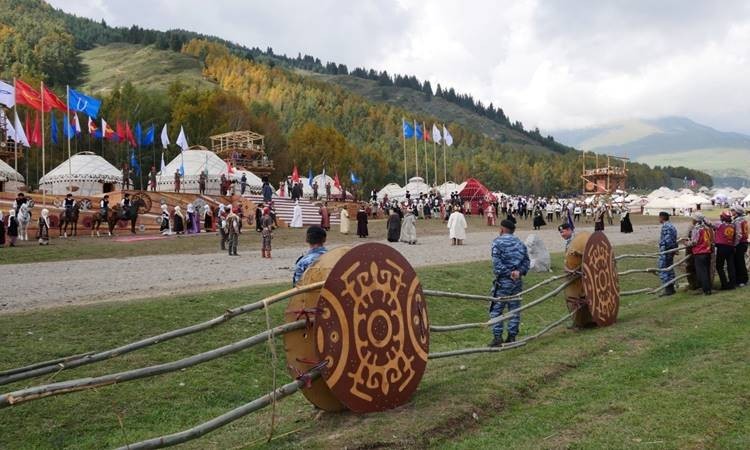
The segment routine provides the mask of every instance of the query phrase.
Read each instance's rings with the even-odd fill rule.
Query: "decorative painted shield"
[[[619,308],[619,281],[611,244],[603,232],[594,232],[588,240],[583,253],[582,276],[582,283],[586,298],[592,318],[600,326],[607,326],[612,324],[616,321]]]
[[[426,367],[429,345],[429,327],[427,309],[420,282],[410,264],[399,252],[384,244],[372,243],[357,246],[340,258],[328,275],[317,304],[319,312],[314,329],[315,344],[319,357],[327,363],[323,370],[323,377],[335,397],[351,411],[362,413],[391,409],[407,402],[417,387]]]

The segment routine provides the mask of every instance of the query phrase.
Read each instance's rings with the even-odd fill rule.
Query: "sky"
[[[594,126],[624,119],[684,116],[722,131],[750,132],[750,2],[730,0],[716,2],[697,0],[577,0],[453,1],[377,0],[257,1],[227,0],[48,0],[52,5],[67,12],[104,21],[113,26],[138,26],[162,30],[180,28],[218,36],[249,47],[272,47],[275,53],[308,54],[326,61],[416,76],[436,87],[438,83],[502,108],[512,121],[521,120],[527,129],[540,128],[543,132]]]

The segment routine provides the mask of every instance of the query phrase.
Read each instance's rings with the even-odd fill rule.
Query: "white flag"
[[[189,147],[187,139],[182,126],[181,126],[180,130],[176,143],[182,150],[183,151],[187,150]]]
[[[76,134],[80,134],[82,132],[80,124],[79,119],[76,112],[73,112],[73,126]]]
[[[165,163],[164,156],[164,152],[162,152],[161,157],[161,164],[160,169],[162,177],[163,176],[165,175],[166,164]]]
[[[445,126],[444,124],[443,126],[443,137],[444,141],[447,146],[451,146],[453,142],[453,139],[451,135]]]
[[[8,120],[5,114],[4,110],[0,109],[0,125],[6,132],[7,137],[15,142],[16,140],[16,135],[15,130],[12,124]]]
[[[167,131],[167,124],[165,124],[161,132],[161,140],[163,148],[167,148],[170,143]]]
[[[17,112],[15,112],[15,133],[17,138],[17,142],[22,145],[26,147],[30,147],[30,144],[26,135],[22,124],[18,116]]]
[[[437,124],[433,124],[432,131],[432,133],[433,141],[438,144],[441,143],[442,137],[439,128],[435,125]]]
[[[4,104],[8,107],[13,107],[15,104],[15,90],[14,86],[5,82],[0,81],[0,104]]]
[[[108,139],[107,134],[107,124],[104,118],[102,118],[101,121],[101,137],[104,141],[104,139]]]

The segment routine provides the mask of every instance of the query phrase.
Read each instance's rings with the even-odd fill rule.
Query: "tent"
[[[468,178],[464,184],[462,189],[458,192],[459,197],[465,202],[470,202],[471,214],[478,214],[479,212],[480,204],[483,205],[489,200],[491,201],[495,199],[495,195],[479,181],[474,178]]]
[[[460,184],[450,181],[448,181],[437,187],[437,191],[440,193],[443,198],[450,198],[450,194],[454,192],[460,192],[466,184],[466,182]]]
[[[262,179],[255,174],[249,171],[235,168],[229,176],[230,180],[236,181],[236,189],[238,193],[240,190],[240,180],[244,174],[246,178],[247,187],[245,193],[246,195],[250,193],[260,193],[262,188]]]
[[[199,176],[202,171],[206,171],[207,175],[205,193],[211,195],[220,195],[220,175],[228,175],[227,163],[211,151],[201,146],[194,146],[179,154],[166,165],[164,170],[157,173],[157,191],[174,191],[175,172],[179,171],[181,166],[184,167],[184,174],[181,180],[181,192],[188,193],[199,193]]]
[[[0,192],[14,192],[19,191],[24,184],[25,179],[22,175],[2,160],[0,160]]]
[[[402,193],[404,189],[396,183],[389,183],[376,193],[377,199],[381,200],[387,195],[389,199],[395,198]]]
[[[39,180],[40,189],[45,190],[52,195],[64,195],[70,192],[83,196],[96,195],[121,189],[122,177],[122,172],[102,157],[91,152],[79,152],[50,171]]]

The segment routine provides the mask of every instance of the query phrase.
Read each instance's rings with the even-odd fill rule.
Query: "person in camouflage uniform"
[[[508,220],[502,220],[500,230],[500,235],[493,241],[491,251],[493,270],[495,277],[491,291],[493,297],[514,295],[520,293],[523,288],[522,277],[529,271],[530,261],[527,249],[524,243],[513,234],[515,230],[515,224]],[[509,319],[507,340],[503,341],[503,321],[492,325],[493,339],[489,346],[494,347],[500,346],[503,342],[508,343],[514,342],[519,331],[520,319],[520,314],[516,313]],[[509,312],[520,307],[521,300],[519,296],[516,300],[496,301],[490,304],[489,314],[491,319],[502,315],[506,305]]]
[[[670,220],[670,214],[663,211],[659,213],[659,221],[662,225],[660,234],[659,245],[659,252],[663,252],[677,248],[677,230]],[[663,269],[673,265],[674,257],[674,252],[670,253],[659,255],[658,264],[658,269]],[[659,272],[659,277],[663,285],[672,281],[675,277],[675,273],[673,269],[668,271]],[[674,284],[669,284],[659,296],[668,296],[675,294],[675,288]]]

